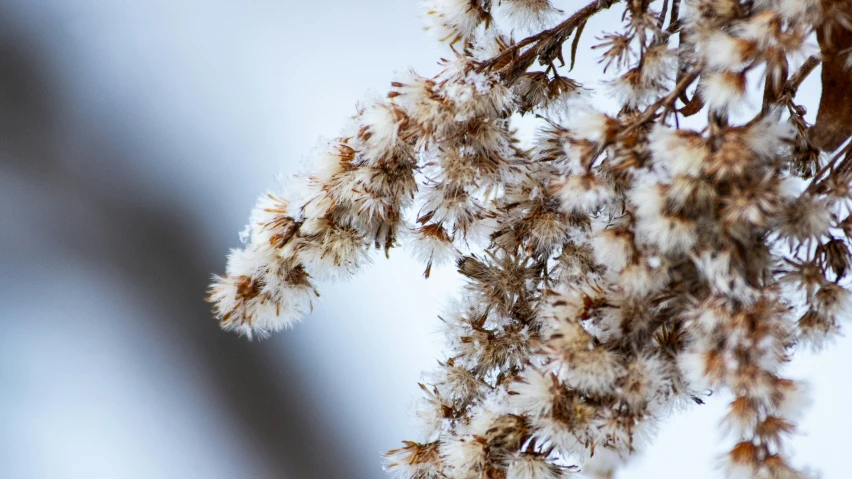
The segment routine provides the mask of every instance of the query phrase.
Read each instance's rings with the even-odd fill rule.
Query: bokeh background
[[[451,268],[437,269],[428,281],[421,277],[422,267],[398,250],[349,282],[322,287],[323,298],[309,318],[293,330],[256,343],[219,331],[203,298],[211,272],[223,272],[227,249],[239,246],[238,234],[258,193],[277,187],[276,176],[298,172],[319,137],[333,137],[368,91],[384,92],[395,72],[412,66],[424,74],[436,73],[438,57],[449,55],[421,30],[417,0],[299,2],[292,0],[3,0],[0,4],[0,386],[0,477],[13,479],[118,478],[382,478],[380,453],[419,433],[410,412],[421,371],[431,368],[442,350],[437,313],[461,282]],[[848,477],[847,451],[852,419],[848,406],[852,342],[846,337],[817,357],[806,355],[790,374],[811,381],[815,400],[793,445],[800,461],[820,468],[827,479]],[[717,428],[725,400],[710,397],[707,405],[670,420],[662,429],[656,445],[619,478],[721,478],[712,461],[724,449]],[[590,24],[580,52],[593,41],[593,28],[612,28],[618,13]],[[578,59],[577,76],[595,78],[598,70],[593,57]],[[805,90],[816,100],[819,86],[810,81]],[[575,10],[581,2],[563,1],[565,9]]]

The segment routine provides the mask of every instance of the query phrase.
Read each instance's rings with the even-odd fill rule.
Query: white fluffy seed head
[[[442,441],[440,448],[440,452],[441,458],[446,466],[449,467],[452,474],[458,477],[475,477],[479,475],[484,471],[487,464],[486,448],[486,444],[482,438],[470,435],[463,436],[451,436]]]
[[[412,233],[413,239],[407,243],[408,249],[413,252],[415,258],[428,265],[428,267],[444,265],[455,261],[459,258],[461,254],[454,244],[446,230],[441,226],[433,224],[429,224],[416,229]]]
[[[553,406],[552,400],[553,390],[557,386],[556,378],[552,373],[532,367],[528,367],[511,387],[512,394],[509,400],[510,406],[521,414],[528,414],[536,416],[549,414]]]
[[[650,294],[660,291],[666,284],[668,280],[668,276],[664,268],[653,267],[649,262],[647,258],[643,258],[642,260],[630,265],[620,272],[614,283],[619,286],[626,296],[638,298],[646,297]]]
[[[575,425],[569,424],[551,416],[540,416],[531,418],[531,424],[533,432],[533,437],[538,443],[551,445],[562,457],[582,457],[589,453],[586,448],[586,444],[591,444],[592,435],[584,425]]]
[[[775,110],[750,126],[746,131],[743,138],[753,152],[763,157],[769,158],[773,158],[789,149],[796,135],[795,127],[787,120],[782,120],[780,110]]]
[[[706,105],[712,110],[721,114],[726,114],[738,111],[746,100],[746,79],[744,74],[728,71],[714,73],[709,73],[703,76],[699,89],[699,92]]]
[[[223,329],[236,332],[251,338],[255,336],[263,338],[274,332],[291,327],[310,311],[315,294],[309,283],[300,281],[294,283],[294,279],[302,280],[301,274],[275,257],[275,253],[267,249],[261,250],[250,248],[232,250],[228,263],[226,277],[215,277],[210,289],[209,299],[214,305],[214,309]]]
[[[426,0],[424,4],[425,12],[426,29],[433,33],[439,40],[451,43],[455,43],[459,41],[466,42],[472,39],[478,27],[485,18],[481,9],[468,0]]]
[[[620,273],[633,260],[634,252],[634,247],[631,234],[627,230],[620,228],[608,228],[600,222],[597,222],[592,225],[595,229],[594,239],[591,243],[595,259],[598,263],[603,265],[607,268],[608,272],[615,273]]]
[[[781,218],[781,223],[778,229],[780,235],[784,238],[801,242],[823,238],[827,236],[832,223],[833,218],[831,209],[827,207],[827,201],[814,195],[804,194],[787,204]]]
[[[629,194],[629,198],[636,209],[636,214],[639,220],[636,227],[636,237],[641,243],[654,245],[666,254],[684,254],[690,251],[697,240],[696,224],[683,216],[665,214],[665,199],[663,195],[662,186],[646,178],[635,183]]]
[[[475,118],[498,118],[513,108],[515,104],[514,94],[511,89],[503,84],[496,75],[478,72],[467,62],[458,61],[449,64],[439,77],[439,81],[436,91],[452,108],[455,122],[465,122]]]
[[[716,251],[712,252],[702,251],[691,256],[692,260],[698,271],[714,292],[720,295],[734,298],[747,304],[754,304],[760,293],[754,288],[744,276],[744,271],[736,266],[729,251]]]
[[[698,177],[701,173],[707,154],[706,144],[700,134],[687,130],[673,130],[656,124],[649,136],[649,146],[653,161],[667,170],[672,176],[683,175],[694,177]]]
[[[577,138],[588,140],[595,143],[599,143],[609,138],[615,131],[617,122],[608,116],[588,106],[579,106],[572,111],[567,120],[566,125],[573,135]]]
[[[525,453],[516,456],[511,462],[507,472],[506,479],[559,479],[564,477],[565,468],[548,461],[544,455],[540,454],[531,454]]]
[[[300,231],[301,240],[298,249],[298,258],[312,276],[322,279],[334,279],[347,278],[363,265],[370,263],[369,246],[360,231],[354,228],[336,225],[326,218],[307,219],[301,224]]]
[[[708,32],[699,33],[696,39],[697,53],[709,69],[719,71],[740,71],[745,67],[747,62],[757,52],[754,42],[733,36],[723,31],[714,29]]]
[[[567,385],[577,390],[593,394],[611,394],[614,390],[616,380],[624,374],[624,368],[617,354],[602,347],[595,347],[590,342],[572,344],[560,355],[556,355],[554,351],[550,353],[558,358],[548,364],[547,369],[555,374]]]
[[[444,475],[439,472],[441,468],[437,442],[421,444],[405,441],[403,447],[388,452],[385,456],[385,469],[393,479],[439,479]]]
[[[291,211],[289,202],[271,192],[260,196],[250,215],[249,224],[251,233],[250,237],[253,244],[262,245],[275,241],[276,236],[283,238],[285,236],[289,239],[294,235],[298,227]]]
[[[357,136],[361,143],[361,148],[359,160],[371,165],[389,161],[400,154],[400,149],[406,148],[405,143],[400,140],[400,128],[408,120],[401,108],[393,104],[377,102],[366,107],[355,120],[358,129]]]
[[[578,210],[592,213],[596,212],[608,204],[614,199],[615,195],[611,186],[598,176],[592,173],[581,175],[571,175],[555,178],[548,186],[549,192],[561,200],[562,208],[567,212]]]
[[[775,9],[785,18],[791,21],[800,22],[807,24],[818,24],[822,17],[823,9],[820,0],[776,0],[774,4]]]
[[[500,3],[503,8],[505,16],[517,30],[524,33],[532,31],[534,33],[551,25],[558,14],[558,10],[555,9],[549,0],[505,0]]]

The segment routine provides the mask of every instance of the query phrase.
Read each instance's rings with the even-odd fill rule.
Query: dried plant
[[[425,264],[427,278],[433,265],[454,261],[468,283],[449,315],[443,317],[448,353],[425,385],[419,412],[424,436],[387,454],[387,471],[403,479],[553,479],[575,474],[609,479],[638,450],[649,447],[659,420],[700,400],[709,391],[728,391],[733,398],[723,423],[736,444],[724,458],[724,477],[793,479],[807,476],[791,466],[785,445],[806,400],[804,385],[782,376],[781,369],[803,347],[819,347],[836,335],[849,310],[852,154],[852,90],[850,86],[852,3],[827,0],[596,0],[574,12],[557,11],[548,0],[426,0],[428,26],[454,53],[434,79],[410,73],[394,81],[387,98],[361,105],[344,133],[324,148],[315,171],[298,194],[262,196],[252,214],[245,248],[231,252],[225,277],[216,277],[209,294],[223,328],[258,337],[292,325],[310,310],[317,280],[352,274],[369,261],[371,249],[389,250],[406,240]],[[603,10],[624,7],[618,31],[596,33],[601,70],[617,76],[604,88],[622,107],[607,115],[589,101],[593,93],[569,77],[586,21]],[[823,93],[815,125],[809,125],[796,94],[801,82],[822,62]],[[523,147],[512,126],[521,115],[535,116],[539,129],[533,146]]]

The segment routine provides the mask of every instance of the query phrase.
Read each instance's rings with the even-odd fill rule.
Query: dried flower
[[[417,410],[425,442],[407,442],[387,454],[386,470],[399,479],[556,479],[576,473],[607,479],[652,443],[658,421],[681,405],[698,402],[698,390],[726,391],[734,397],[722,424],[736,444],[723,459],[726,476],[754,479],[806,477],[791,466],[786,444],[806,403],[805,385],[783,377],[783,365],[794,358],[796,343],[820,346],[839,332],[850,311],[852,145],[829,157],[850,136],[848,72],[849,12],[844,2],[699,0],[663,2],[672,18],[650,9],[647,1],[626,1],[621,28],[598,38],[603,72],[612,71],[620,110],[608,116],[587,103],[567,71],[561,48],[572,37],[572,56],[588,19],[619,1],[593,1],[548,29],[541,25],[559,12],[546,0],[427,0],[427,23],[455,52],[433,79],[410,72],[393,83],[387,99],[360,106],[345,132],[318,154],[318,167],[302,198],[264,194],[251,214],[246,246],[231,253],[224,277],[214,277],[209,299],[223,328],[261,336],[288,327],[310,311],[316,280],[350,275],[371,261],[370,249],[388,250],[405,241],[425,266],[426,277],[436,264],[454,262],[467,284],[444,318],[446,357],[428,377]],[[817,125],[810,129],[795,95],[799,85],[820,61],[814,56],[790,72],[815,31],[826,63]],[[535,111],[538,132],[530,150],[522,148],[513,125],[519,115]],[[514,42],[512,36],[525,28],[545,29]],[[702,113],[689,129],[680,127],[681,117]],[[669,36],[680,32],[676,51]],[[758,66],[765,75],[749,75]]]

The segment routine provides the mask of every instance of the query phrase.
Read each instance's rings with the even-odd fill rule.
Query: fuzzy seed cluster
[[[724,477],[750,479],[803,479],[810,476],[792,466],[786,444],[807,401],[806,385],[783,376],[782,369],[802,348],[820,348],[834,337],[850,314],[850,239],[852,235],[852,150],[845,138],[832,146],[852,117],[821,109],[818,125],[808,124],[795,94],[800,83],[824,57],[814,51],[813,34],[833,61],[850,63],[852,6],[826,0],[628,0],[596,0],[573,13],[556,10],[548,0],[425,0],[427,27],[455,53],[437,76],[428,79],[411,72],[395,79],[387,97],[360,106],[346,130],[317,154],[315,171],[300,194],[263,194],[252,212],[245,247],[231,252],[225,275],[215,277],[209,296],[223,328],[258,337],[294,324],[310,311],[319,280],[349,276],[371,261],[372,251],[406,245],[422,260],[427,278],[433,265],[454,263],[468,282],[441,319],[447,348],[436,369],[427,374],[416,410],[422,434],[386,455],[386,470],[398,479],[553,479],[569,477],[611,478],[640,450],[651,446],[660,419],[697,405],[709,392],[726,391],[733,397],[722,423],[734,445],[722,460]],[[596,34],[601,70],[616,76],[602,90],[622,105],[615,113],[595,109],[592,92],[568,77],[568,51],[590,17],[608,8],[624,8],[621,26]],[[512,123],[523,114],[540,118],[533,146],[523,148]]]

